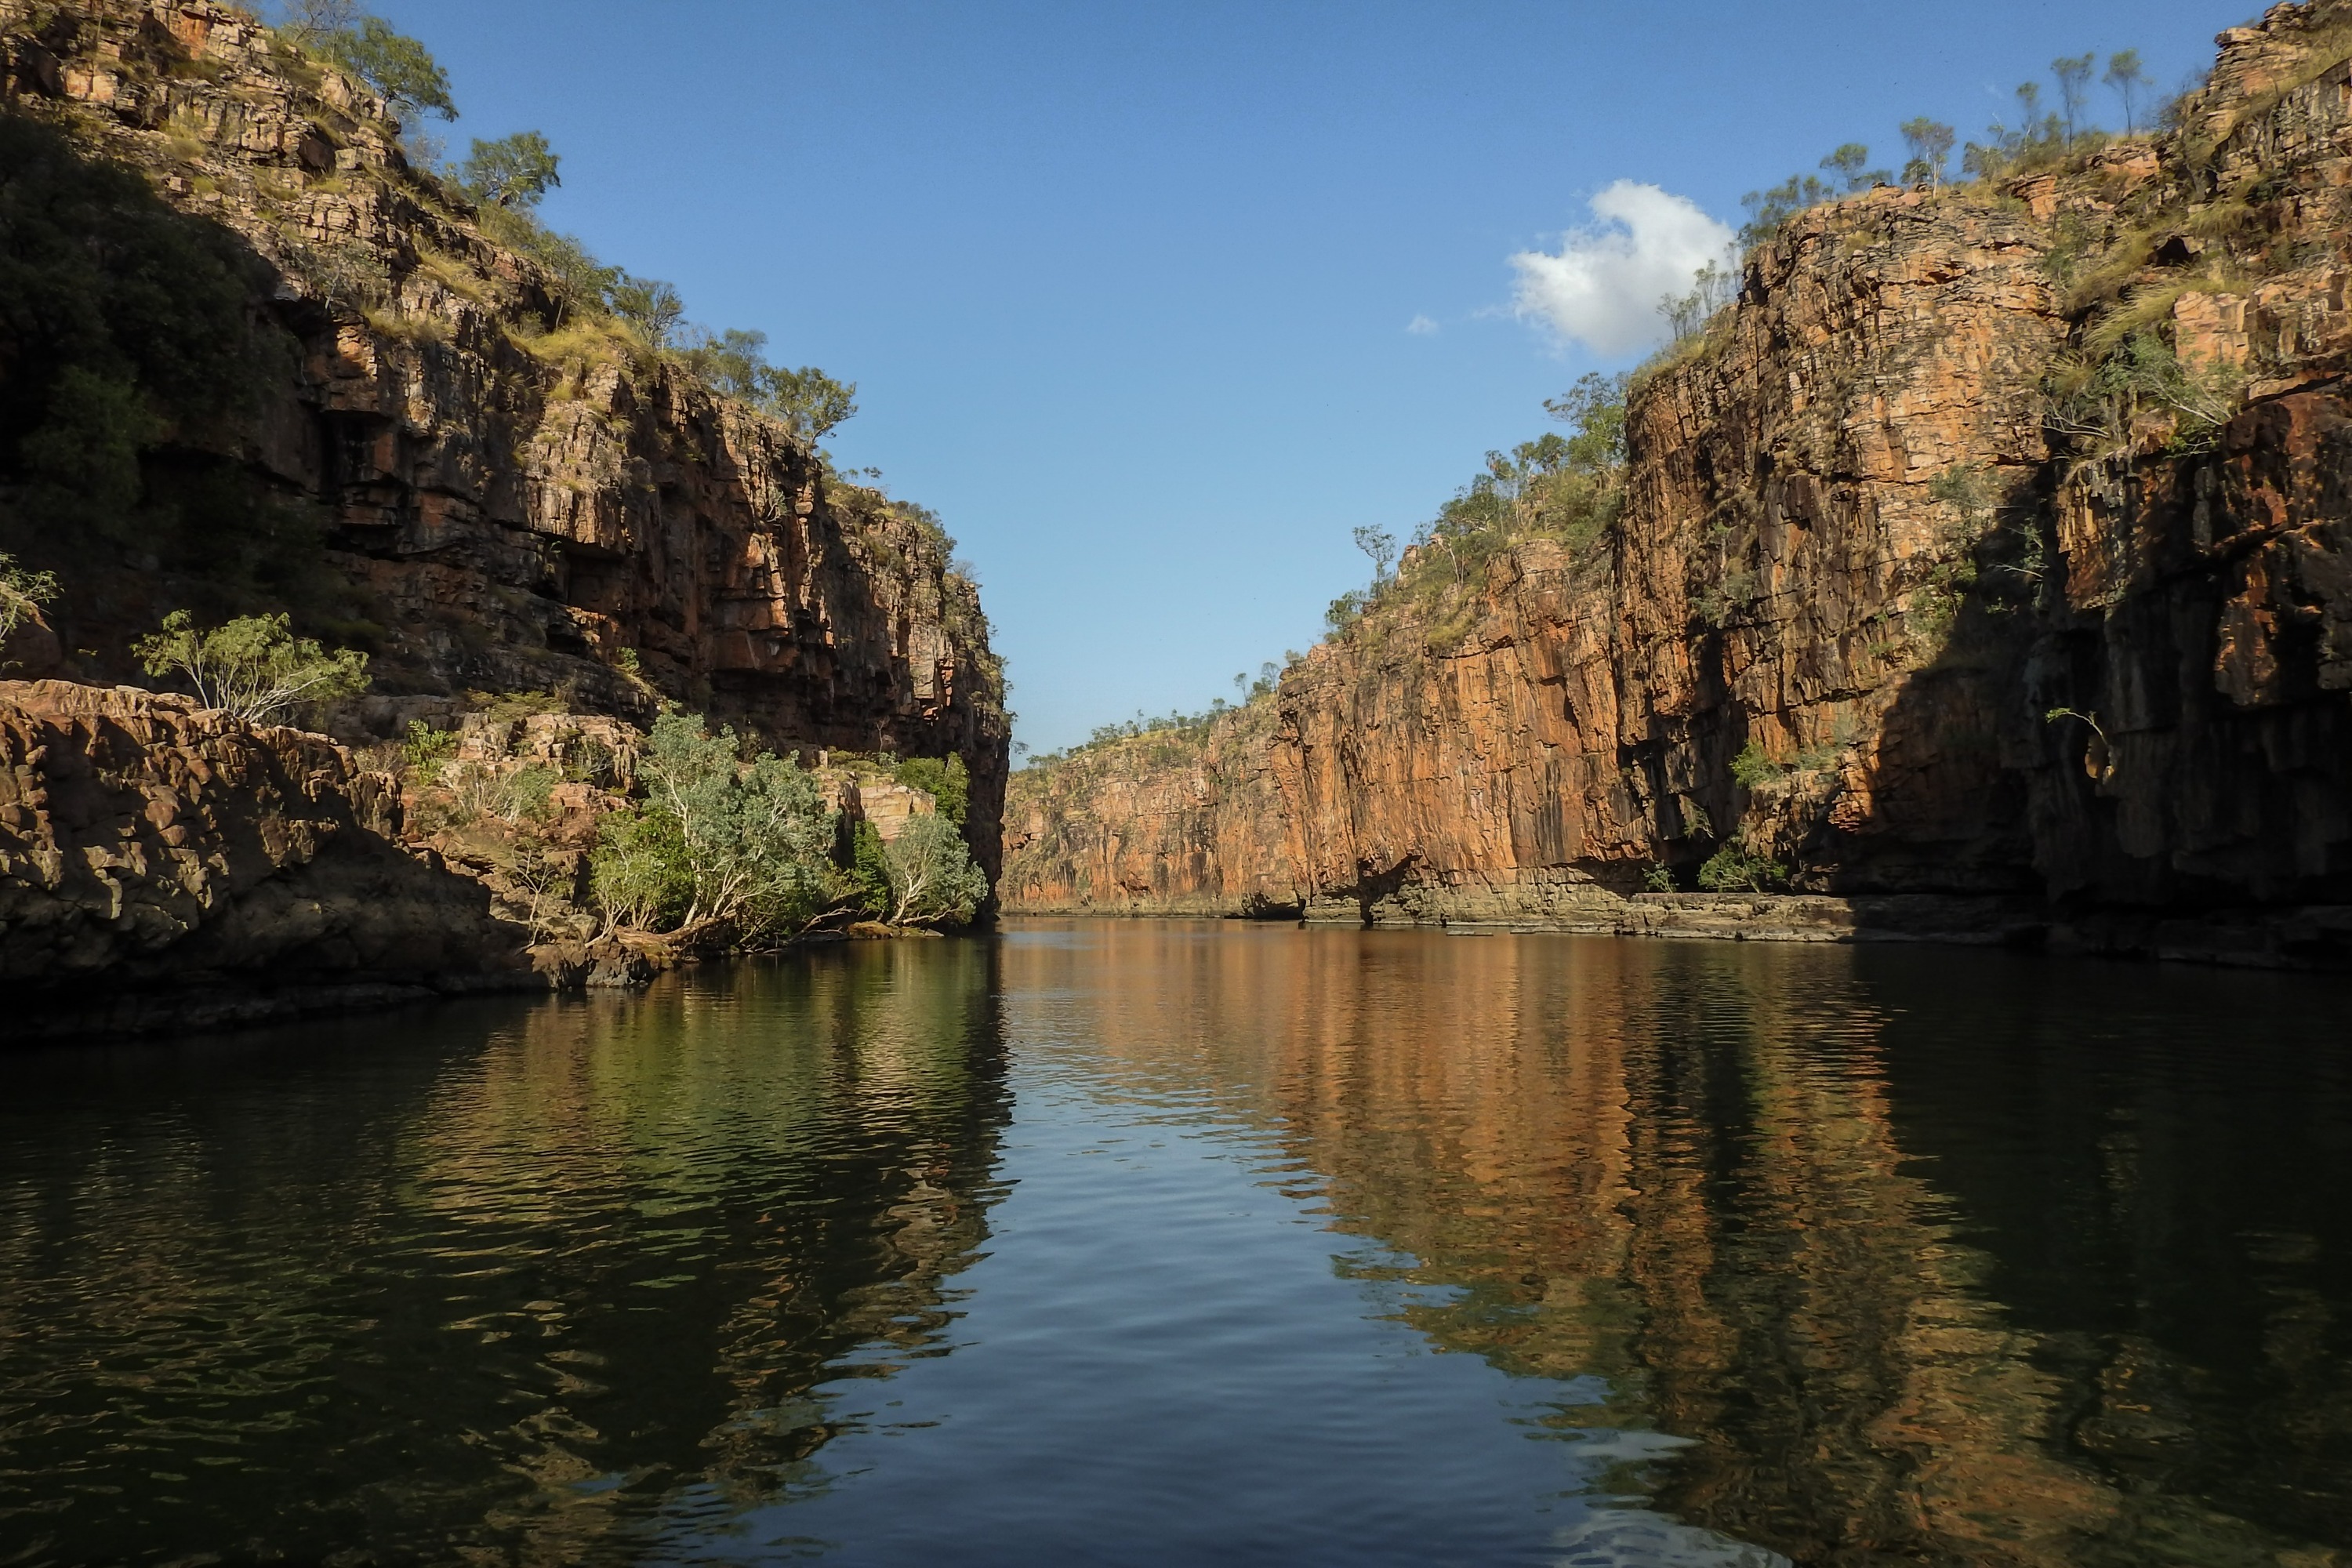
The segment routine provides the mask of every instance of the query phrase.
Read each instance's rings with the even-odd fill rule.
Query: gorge
[[[2223,34],[2210,81],[2180,101],[2174,128],[1989,183],[1878,189],[1796,213],[1748,253],[1735,300],[1635,377],[1627,401],[1622,509],[1598,541],[1520,537],[1454,588],[1443,561],[1416,551],[1361,616],[1282,672],[1276,691],[1199,725],[1095,744],[1013,777],[1003,901],[1025,912],[1232,915],[1808,939],[1909,935],[2334,968],[2352,947],[2352,572],[2347,563],[2345,190],[2352,156],[2352,7],[2318,0]],[[2148,346],[2229,385],[2232,410],[2207,419],[2116,389]],[[1695,885],[1727,849],[1763,874],[1727,891]]]
[[[2121,134],[2083,109],[2097,55],[2066,55],[1955,168],[1947,124],[1994,49],[2083,47],[2095,24],[2207,37],[2206,0],[1876,8],[1863,91],[1853,16],[1758,6],[1323,5],[649,5],[632,0],[0,0],[0,1568],[263,1563],[1034,1568],[2348,1568],[2352,1551],[2352,0],[2275,5],[2154,113],[2161,37],[2106,56]],[[1532,243],[1625,262],[1615,324],[1538,439],[1497,451],[1399,554],[1389,529],[1497,406],[1556,389],[1525,321],[1417,293],[1441,248],[1491,289],[1496,227],[1610,176],[1691,241],[1646,258],[1633,222]],[[1374,574],[1331,603],[1325,637],[1203,713],[1117,725],[1013,769],[1023,747],[1265,635],[1350,531]],[[1901,94],[1915,159],[1897,180],[1856,142],[1755,196],[1727,271],[1722,189],[1633,179],[1815,133],[1798,96],[1870,124]],[[557,218],[866,384],[860,387],[689,320],[678,288],[599,258]]]

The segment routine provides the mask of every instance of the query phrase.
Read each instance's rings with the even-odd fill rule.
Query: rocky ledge
[[[544,987],[524,929],[495,917],[486,888],[400,846],[400,795],[391,776],[358,767],[352,752],[323,737],[291,729],[250,726],[179,697],[54,681],[0,682],[0,972],[12,1001],[3,1035],[13,1040],[216,1025],[475,991]],[[582,953],[576,977],[556,963],[555,979],[583,978],[598,960]]]

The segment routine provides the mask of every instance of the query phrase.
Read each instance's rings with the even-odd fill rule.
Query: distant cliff
[[[83,426],[142,435],[128,478],[91,471],[65,502],[46,492],[31,452],[0,481],[0,547],[61,579],[50,667],[13,672],[105,681],[131,674],[127,644],[175,606],[219,616],[292,607],[299,628],[371,651],[376,695],[347,721],[388,734],[412,716],[461,707],[466,691],[557,691],[572,707],[643,719],[667,696],[775,743],[963,758],[971,774],[971,847],[993,875],[1008,735],[1001,676],[974,586],[949,565],[949,542],[926,514],[838,479],[787,426],[716,393],[676,356],[577,310],[550,268],[493,237],[491,218],[405,162],[387,108],[362,84],[210,0],[0,0],[0,87],[14,162],[66,194],[36,217],[87,242],[101,283],[74,331],[114,329],[116,360],[140,361],[136,406],[107,426],[104,378],[28,387],[26,373],[68,308],[0,313],[0,413],[95,400]],[[110,254],[192,258],[160,299],[139,278],[105,273]],[[194,384],[207,356],[225,364],[216,397]],[[154,321],[180,356],[156,363]],[[103,456],[103,438],[58,444]]]
[[[1878,191],[1799,214],[1748,255],[1738,300],[1639,379],[1629,400],[1624,508],[1595,543],[1531,539],[1504,552],[1458,596],[1417,593],[1414,561],[1359,621],[1285,671],[1276,693],[1199,731],[1127,739],[1016,776],[1009,809],[1008,909],[1104,912],[1299,912],[1328,919],[1554,923],[1580,929],[1839,937],[1871,929],[2280,963],[2344,963],[2352,941],[2352,397],[2346,190],[2352,174],[2352,4],[2319,0],[2223,35],[2219,66],[2166,136],[2115,142],[1995,186]]]

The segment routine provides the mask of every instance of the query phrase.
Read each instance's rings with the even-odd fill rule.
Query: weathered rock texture
[[[2223,35],[2221,62],[2177,136],[2122,144],[1995,191],[1885,190],[1802,214],[1748,258],[1740,297],[1697,342],[1651,370],[1631,398],[1626,507],[1599,548],[1532,539],[1505,552],[1464,598],[1393,589],[1357,625],[1286,671],[1277,694],[1193,737],[1138,738],[1019,775],[1009,808],[1008,909],[1150,913],[1290,910],[1362,920],[1549,921],[1581,928],[1830,936],[1875,929],[2285,962],[2344,962],[2352,896],[2352,403],[2340,378],[2352,361],[2344,191],[2352,184],[2352,5],[2331,0]],[[2130,327],[2165,334],[2185,358],[2243,368],[2242,409],[2210,440],[2145,401],[2126,427],[2088,435],[2050,390]],[[1708,913],[1686,896],[1639,894],[1663,870],[1686,889],[1697,866],[1730,844],[1783,868],[1801,900],[1745,898]]]
[[[316,510],[340,603],[374,647],[378,721],[465,690],[562,689],[571,705],[642,718],[663,695],[755,731],[769,743],[963,757],[971,772],[975,857],[994,874],[1007,737],[1000,673],[972,584],[949,568],[947,539],[920,514],[829,476],[816,452],[781,423],[716,395],[674,358],[571,311],[548,271],[484,233],[481,215],[406,164],[383,102],[230,8],[204,0],[0,0],[4,108],[66,129],[92,153],[142,169],[173,206],[233,230],[256,258],[256,317],[291,341],[290,365],[250,417],[173,432],[160,462],[190,448],[232,457],[281,500]],[[17,552],[67,581],[55,619],[71,677],[101,680],[128,675],[127,642],[173,606],[207,601],[206,564],[157,560],[132,542],[26,537]]]
[[[541,984],[523,952],[528,932],[494,918],[485,889],[401,849],[399,793],[391,776],[359,769],[348,750],[298,730],[251,727],[175,696],[43,680],[0,683],[0,976],[10,1004],[0,1037],[18,1041],[56,1035],[215,1023],[468,990]]]

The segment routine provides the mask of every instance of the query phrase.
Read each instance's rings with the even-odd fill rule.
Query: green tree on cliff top
[[[560,186],[559,158],[542,133],[530,130],[491,142],[476,139],[459,172],[459,182],[474,198],[502,207],[534,208],[550,188]]]
[[[2142,59],[2137,49],[2125,49],[2110,56],[2104,80],[2117,95],[2123,107],[2126,135],[2136,134],[2138,128],[2137,113],[2137,100],[2146,84]]]
[[[1949,156],[1957,142],[1954,127],[1922,115],[1906,121],[1899,129],[1910,154],[1903,174],[1906,184],[1926,184],[1940,188],[1947,176]]]
[[[356,26],[346,26],[321,33],[315,46],[329,58],[358,77],[377,92],[395,112],[429,110],[449,121],[458,117],[446,73],[421,42],[396,30],[379,17],[362,14]]]

